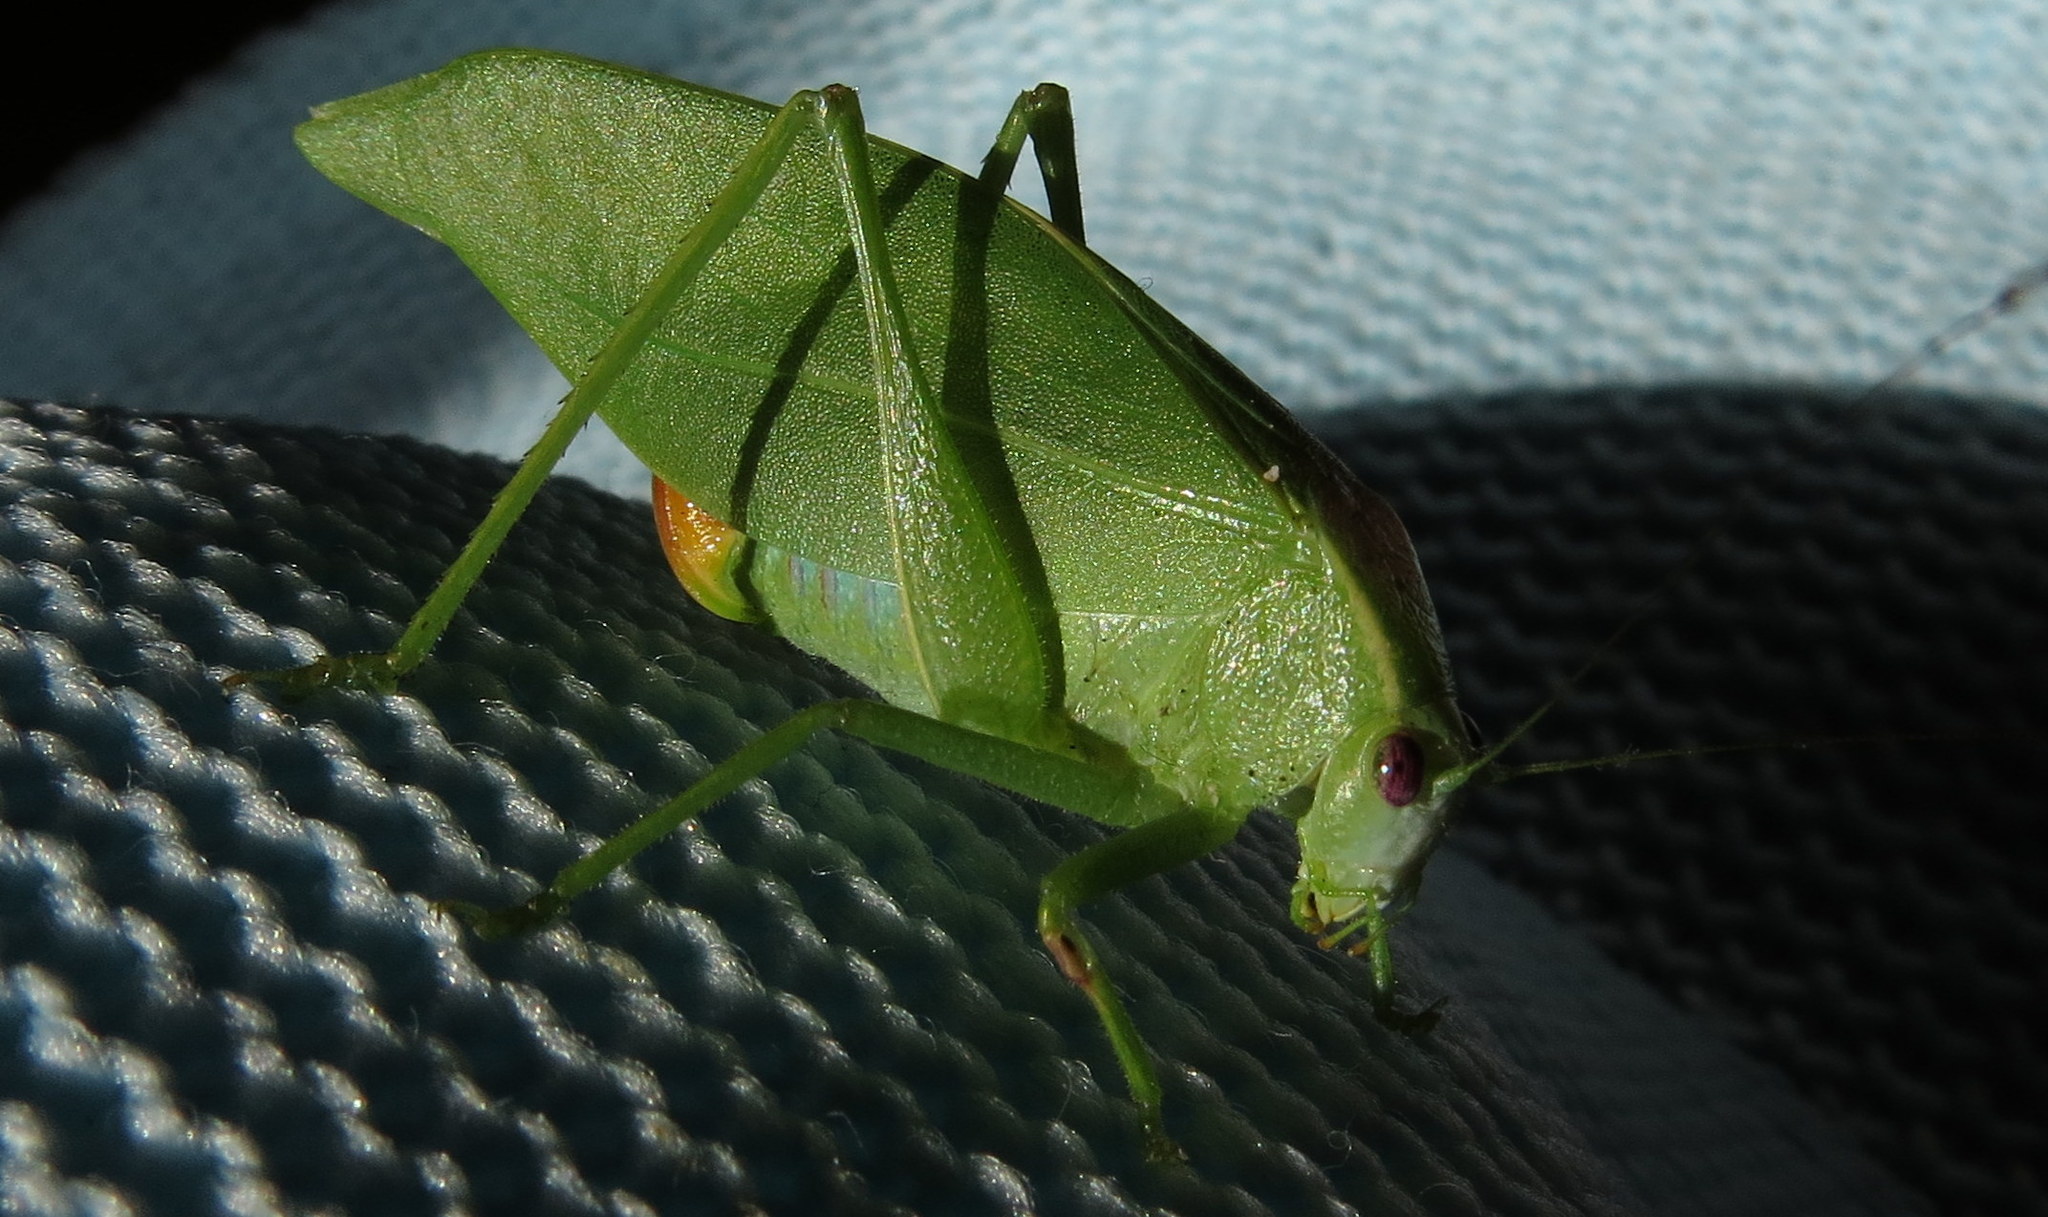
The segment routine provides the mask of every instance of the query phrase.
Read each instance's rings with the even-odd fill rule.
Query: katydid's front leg
[[[1350,955],[1366,957],[1371,970],[1375,1018],[1386,1028],[1406,1034],[1424,1034],[1434,1027],[1449,996],[1445,995],[1416,1012],[1403,1012],[1398,1005],[1398,982],[1392,952],[1391,929],[1406,905],[1391,914],[1377,903],[1368,902],[1354,917],[1321,930],[1318,945],[1324,949],[1345,949]],[[1302,911],[1307,889],[1297,890],[1293,918],[1299,926],[1311,924]],[[1360,934],[1356,941],[1347,941]]]

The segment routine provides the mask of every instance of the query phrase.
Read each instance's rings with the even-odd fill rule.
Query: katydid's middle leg
[[[1161,1088],[1151,1056],[1075,915],[1079,906],[1139,880],[1168,871],[1212,853],[1234,837],[1246,817],[1217,809],[1188,806],[1091,846],[1060,864],[1044,881],[1039,914],[1040,935],[1065,976],[1084,991],[1097,1011],[1145,1124],[1149,1152],[1156,1158],[1180,1158],[1178,1149],[1164,1131]]]
[[[880,702],[851,699],[812,705],[757,737],[694,783],[562,870],[543,891],[522,905],[495,911],[459,901],[445,905],[488,938],[528,932],[557,917],[571,901],[652,845],[796,750],[817,731],[834,728],[1037,799],[1096,816],[1127,815],[1172,819],[1186,804],[1130,761],[1115,765],[1097,757],[1081,760],[978,732]]]

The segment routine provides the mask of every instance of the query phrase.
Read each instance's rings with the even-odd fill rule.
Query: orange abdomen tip
[[[657,534],[674,573],[694,600],[705,608],[727,619],[750,623],[765,620],[740,589],[733,574],[742,555],[745,535],[697,506],[656,476],[653,480],[653,505]]]

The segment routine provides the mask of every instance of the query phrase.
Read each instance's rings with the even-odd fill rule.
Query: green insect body
[[[1457,712],[1435,617],[1407,536],[1393,512],[1243,375],[1083,245],[1064,93],[1047,86],[1022,97],[980,180],[865,134],[850,92],[803,93],[782,109],[623,68],[560,55],[510,50],[469,57],[432,74],[322,108],[298,133],[305,154],[337,183],[453,247],[576,385],[567,406],[396,651],[263,675],[298,690],[335,682],[386,686],[423,655],[533,487],[592,408],[654,472],[665,543],[692,593],[721,614],[762,623],[867,682],[885,703],[833,703],[798,714],[561,877],[524,912],[476,916],[487,931],[529,925],[824,726],[840,727],[1130,830],[1074,857],[1047,877],[1040,929],[1064,971],[1090,992],[1156,1143],[1165,1146],[1153,1066],[1072,913],[1083,902],[1214,849],[1256,808],[1276,806],[1296,818],[1303,862],[1293,906],[1303,927],[1374,956],[1383,1007],[1392,993],[1384,917],[1410,895],[1458,787],[1486,768]],[[1048,221],[1000,193],[1026,136],[1034,141],[1055,214]]]

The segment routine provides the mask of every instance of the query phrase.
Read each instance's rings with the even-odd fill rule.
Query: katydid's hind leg
[[[798,93],[778,111],[763,134],[714,199],[702,218],[679,238],[677,247],[614,329],[486,515],[389,652],[327,656],[298,668],[239,673],[228,678],[228,686],[257,681],[277,685],[289,696],[302,696],[322,688],[338,686],[387,691],[423,660],[444,631],[466,595],[569,446],[778,173],[799,131],[818,122],[819,94]]]
[[[1101,787],[1096,799],[1131,793],[1109,784],[1086,764],[1006,740],[998,739],[887,704],[858,698],[813,704],[754,739],[693,784],[563,869],[540,894],[513,908],[491,909],[465,902],[445,902],[442,906],[460,917],[481,935],[491,939],[531,932],[560,915],[573,900],[654,844],[780,761],[821,730],[833,728],[956,770],[994,781],[1031,796],[1089,805],[1089,799],[1073,797]]]
[[[1076,145],[1069,95],[1062,85],[1046,82],[1019,94],[984,161],[979,180],[999,194],[1008,188],[1025,139],[1030,137],[1045,189],[1053,223],[1078,245],[1086,245],[1078,181]]]
[[[929,703],[940,718],[1011,738],[1054,738],[1062,721],[1057,618],[1030,554],[1020,553],[1010,521],[1021,513],[1007,484],[967,459],[918,349],[886,235],[868,154],[868,140],[857,98],[850,89],[833,85],[819,93],[817,113],[844,206],[870,342],[886,538],[899,580],[905,644]]]
[[[1181,1155],[1164,1131],[1161,1087],[1150,1054],[1074,913],[1081,905],[1137,881],[1178,867],[1213,852],[1234,837],[1244,817],[1213,810],[1192,807],[1143,824],[1081,851],[1058,866],[1044,881],[1039,914],[1040,934],[1064,975],[1083,990],[1097,1011],[1145,1124],[1149,1152],[1155,1157],[1175,1158]]]

